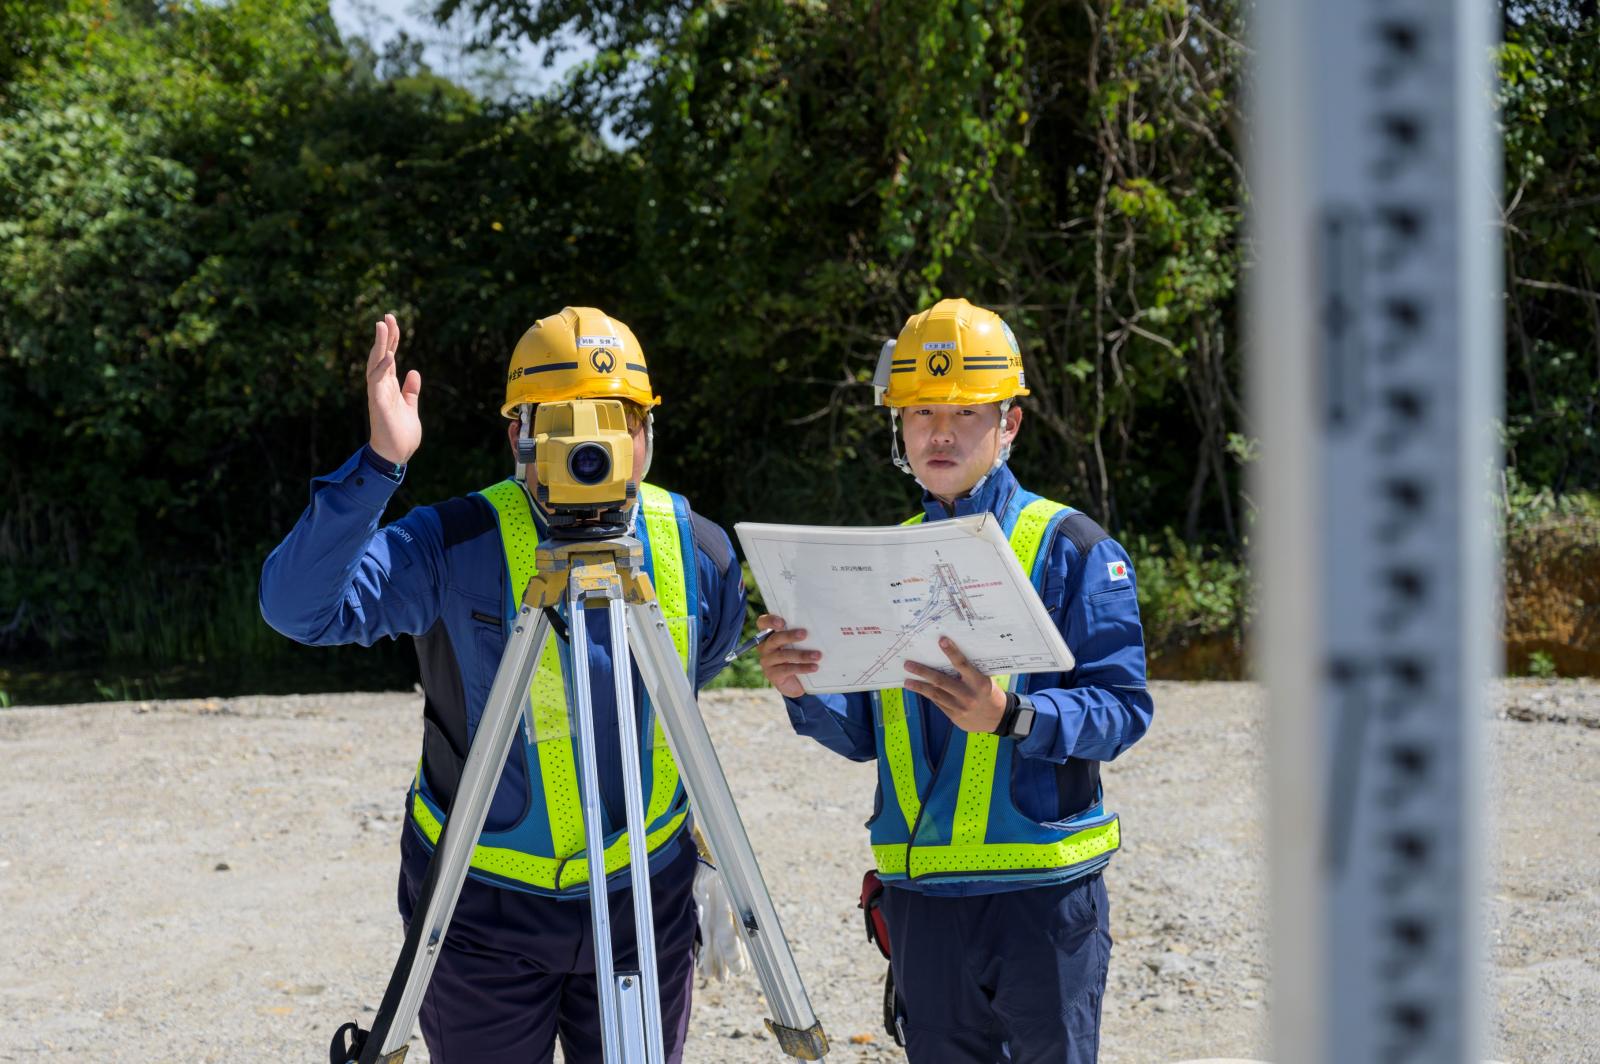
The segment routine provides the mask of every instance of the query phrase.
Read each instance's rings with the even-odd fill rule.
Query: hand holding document
[[[809,693],[835,693],[903,686],[906,660],[944,668],[948,659],[937,641],[942,635],[953,639],[976,668],[990,676],[1071,670],[1073,658],[1003,535],[996,516],[984,515],[914,525],[858,528],[741,523],[734,526],[769,611],[783,617],[789,629],[806,628],[805,646],[822,652],[818,670],[799,677]]]

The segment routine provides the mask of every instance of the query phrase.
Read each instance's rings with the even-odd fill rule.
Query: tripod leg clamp
[[[768,1031],[773,1035],[782,1051],[788,1056],[801,1060],[822,1060],[828,1050],[828,1041],[819,1021],[806,1030],[782,1026],[767,1018],[764,1023]]]

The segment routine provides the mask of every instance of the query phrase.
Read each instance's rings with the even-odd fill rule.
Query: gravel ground
[[[409,692],[19,708],[0,712],[0,803],[0,900],[8,959],[0,970],[0,1061],[217,1061],[243,1057],[322,1061],[332,1029],[348,1018],[370,1019],[401,940],[394,890],[403,793],[415,764],[420,698]],[[1148,738],[1105,772],[1108,801],[1123,814],[1126,847],[1108,872],[1115,946],[1104,1019],[1102,1061],[1124,1064],[1267,1055],[1262,798],[1263,699],[1252,684],[1158,684],[1156,724]],[[1485,734],[1493,757],[1490,803],[1499,816],[1486,902],[1493,1011],[1486,1050],[1507,1063],[1600,1061],[1600,683],[1512,681],[1496,688],[1496,713]],[[879,1028],[882,963],[862,937],[855,899],[868,856],[862,823],[870,807],[874,773],[793,735],[772,692],[719,691],[702,703],[814,1003],[842,1061],[902,1061]],[[755,979],[698,985],[687,1060],[721,1062],[783,1060],[763,1031]],[[419,1039],[409,1059],[427,1060]]]

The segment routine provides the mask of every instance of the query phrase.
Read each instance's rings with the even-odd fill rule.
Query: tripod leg
[[[652,593],[643,601],[629,605],[629,639],[647,689],[661,718],[689,798],[732,901],[764,992],[777,1018],[766,1022],[784,1052],[799,1059],[818,1060],[827,1052],[827,1038],[815,1016],[713,746],[698,708],[696,698],[674,649],[666,622]]]
[[[455,796],[423,882],[402,950],[369,1033],[357,1033],[358,1064],[400,1064],[470,863],[472,852],[486,819],[493,793],[514,739],[535,668],[550,633],[549,621],[533,606],[524,603],[515,618],[513,632],[501,660]]]
[[[632,753],[640,749],[627,632],[627,618],[621,597],[608,600],[617,718],[625,795],[633,903],[647,1064],[665,1064],[660,1000],[659,970],[657,965],[645,803],[639,759]]]
[[[580,793],[584,822],[595,967],[604,1064],[623,1064],[619,1010],[618,991],[613,967],[602,811],[595,760],[595,736],[588,662],[589,646],[586,620],[577,587],[578,573],[575,569],[569,587],[569,620],[572,673],[570,711],[578,745]],[[623,763],[629,761],[630,751],[623,746]]]

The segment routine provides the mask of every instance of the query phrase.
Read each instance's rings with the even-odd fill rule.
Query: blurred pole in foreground
[[[1484,0],[1390,0],[1382,4],[1267,0],[1254,5],[1250,228],[1256,251],[1249,300],[1252,415],[1262,439],[1255,560],[1261,607],[1254,644],[1258,673],[1270,688],[1270,849],[1272,868],[1274,1064],[1459,1064],[1480,1059],[1479,878],[1488,840],[1480,813],[1480,734],[1488,678],[1499,660],[1492,624],[1498,568],[1491,532],[1502,344],[1496,199],[1501,177],[1492,121],[1494,4]]]

